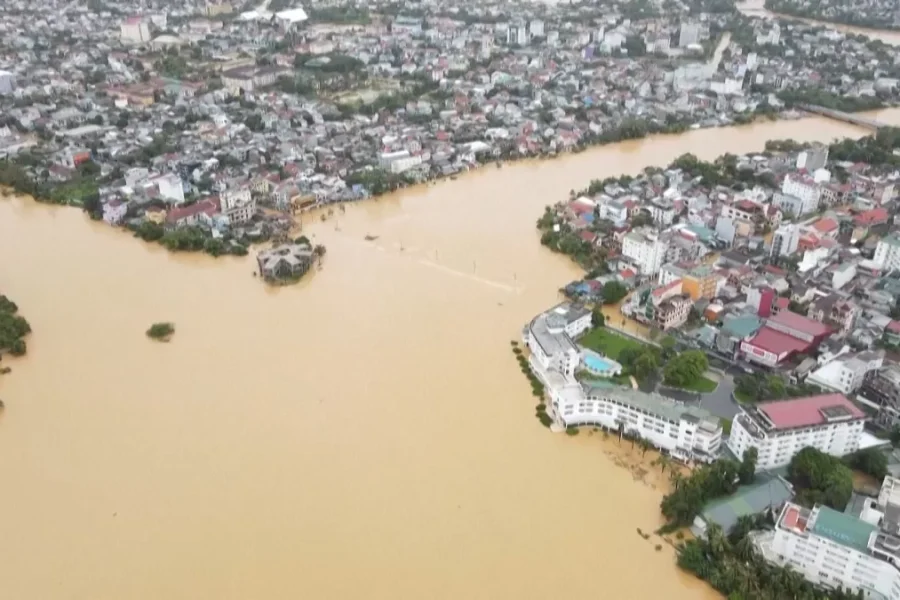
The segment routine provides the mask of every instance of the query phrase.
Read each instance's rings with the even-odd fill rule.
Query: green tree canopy
[[[628,291],[626,287],[621,283],[617,281],[609,281],[604,285],[601,293],[604,304],[615,304],[622,300],[627,295]]]
[[[788,478],[795,488],[797,501],[805,505],[824,504],[840,511],[844,509],[851,496],[853,488],[852,472],[840,459],[824,453],[812,447],[805,447],[793,457],[788,467]]]
[[[667,384],[679,387],[685,387],[700,379],[708,368],[708,358],[704,352],[697,350],[690,350],[677,355],[670,360],[666,365],[664,369],[664,379]]]

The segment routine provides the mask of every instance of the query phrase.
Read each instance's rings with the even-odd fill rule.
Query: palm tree
[[[670,480],[674,486],[677,491],[683,482],[685,478],[683,476],[679,471],[672,469],[670,472]]]
[[[712,556],[719,559],[725,556],[729,547],[728,541],[721,527],[714,523],[710,523],[707,528],[706,535],[707,545]]]
[[[757,552],[751,536],[746,534],[744,537],[738,540],[734,547],[735,555],[742,560],[746,562],[753,562]]]
[[[641,456],[644,457],[647,451],[652,448],[652,444],[646,438],[641,438],[639,444],[641,448]]]
[[[625,429],[625,422],[620,420],[616,422],[616,423],[618,427],[619,441],[620,445],[624,435]]]
[[[655,464],[660,467],[662,473],[665,473],[666,469],[672,467],[672,462],[670,458],[666,455],[661,453],[657,459],[656,458]]]

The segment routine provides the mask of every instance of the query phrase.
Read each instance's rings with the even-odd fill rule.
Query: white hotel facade
[[[524,330],[524,340],[531,353],[529,360],[532,370],[545,385],[549,403],[548,412],[560,427],[596,425],[640,436],[679,459],[711,461],[720,453],[722,439],[722,430],[720,420],[704,409],[683,404],[662,396],[616,386],[584,385],[576,380],[575,373],[582,361],[582,350],[573,340],[591,326],[591,313],[585,309],[568,304],[562,304],[535,317]]]
[[[741,457],[748,448],[755,447],[758,453],[757,470],[767,470],[787,465],[796,453],[809,446],[834,456],[843,456],[859,449],[865,414],[842,395],[835,393],[796,399],[761,403],[751,408],[746,408],[734,419],[727,446],[736,457]]]

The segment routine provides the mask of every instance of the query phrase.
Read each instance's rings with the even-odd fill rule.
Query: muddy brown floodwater
[[[0,200],[0,290],[16,301],[33,326],[27,358],[12,361],[13,373],[0,379],[6,409],[0,418],[0,596],[13,600],[384,599],[610,598],[683,600],[716,596],[706,585],[677,571],[670,547],[658,552],[635,532],[656,528],[662,487],[638,482],[611,458],[598,437],[553,435],[536,421],[529,387],[508,346],[531,316],[557,301],[557,288],[579,275],[578,268],[540,247],[534,225],[543,208],[597,178],[666,163],[686,151],[705,158],[760,149],[770,137],[821,141],[865,132],[820,118],[703,131],[613,145],[552,161],[511,164],[339,210],[327,223],[311,217],[305,232],[328,249],[324,269],[297,287],[270,289],[253,277],[253,260],[170,255],[69,209],[45,206],[18,197]],[[170,344],[154,343],[143,334],[151,322],[174,321],[177,331]],[[898,122],[900,113],[888,110],[881,118]]]

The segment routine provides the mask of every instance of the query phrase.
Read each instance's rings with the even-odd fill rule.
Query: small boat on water
[[[366,242],[367,241],[373,241],[377,240],[379,236],[367,234],[364,238]]]

